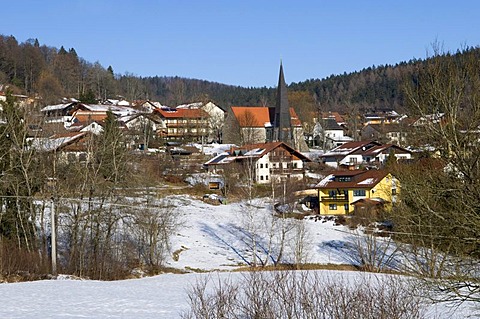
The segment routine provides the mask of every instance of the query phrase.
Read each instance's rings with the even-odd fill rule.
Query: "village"
[[[240,181],[245,174],[253,185],[268,185],[285,183],[296,184],[288,191],[296,195],[295,199],[307,206],[312,214],[329,215],[351,215],[358,211],[389,211],[397,202],[401,184],[388,168],[388,163],[408,163],[425,156],[426,152],[434,153],[427,144],[419,145],[417,137],[423,126],[439,124],[444,114],[436,114],[413,118],[390,109],[358,116],[359,128],[354,130],[347,125],[349,115],[336,112],[318,112],[311,114],[312,123],[302,123],[296,113],[294,105],[289,105],[282,64],[280,66],[277,93],[277,102],[275,106],[232,106],[228,108],[216,105],[212,102],[196,102],[174,106],[165,106],[157,101],[127,101],[123,99],[108,99],[96,104],[87,104],[74,99],[67,100],[63,103],[41,107],[39,115],[30,117],[28,138],[31,147],[40,152],[53,154],[63,163],[88,163],[91,157],[90,136],[101,134],[109,113],[114,117],[116,125],[125,137],[125,148],[135,156],[146,157],[161,162],[171,162],[168,172],[162,172],[178,181],[185,181],[189,175],[201,176],[201,182],[215,198],[226,198],[234,180]],[[26,96],[17,96],[20,105],[24,107],[29,103]],[[308,135],[303,128],[308,125],[313,128]]]
[[[9,1],[5,6],[0,37],[0,301],[0,318],[154,318],[211,319],[219,318],[272,319],[480,318],[480,63],[479,2],[438,2],[280,1]]]

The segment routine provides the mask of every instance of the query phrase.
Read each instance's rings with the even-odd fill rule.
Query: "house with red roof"
[[[159,123],[157,127],[157,134],[168,140],[197,141],[202,141],[208,136],[208,123],[209,115],[202,109],[175,108],[163,107],[162,108],[154,110],[153,115],[155,116],[155,120]]]
[[[388,210],[398,201],[398,195],[400,186],[398,180],[388,172],[384,170],[371,169],[369,170],[338,170],[332,172],[317,184],[319,203],[319,213],[323,215],[340,215],[352,213],[355,206],[358,205],[366,207],[365,203],[372,206],[377,203]]]

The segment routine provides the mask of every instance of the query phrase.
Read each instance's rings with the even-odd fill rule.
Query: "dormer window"
[[[337,181],[340,182],[351,182],[352,180],[352,176],[339,176],[341,177],[337,177]]]

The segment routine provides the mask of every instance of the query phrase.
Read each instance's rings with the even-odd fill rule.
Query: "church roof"
[[[231,109],[241,128],[242,127],[260,127],[258,128],[268,127],[273,125],[275,108],[266,107],[260,106],[232,106]],[[290,120],[293,127],[301,127],[301,122],[298,117],[294,109],[290,107]]]

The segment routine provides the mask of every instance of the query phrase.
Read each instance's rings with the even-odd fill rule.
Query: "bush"
[[[350,278],[346,278],[342,276],[327,276],[325,272],[299,271],[279,271],[275,272],[250,272],[243,274],[241,279],[237,281],[231,279],[214,281],[210,279],[202,280],[192,287],[188,294],[190,309],[188,313],[183,314],[183,319],[198,318],[253,318],[271,319],[286,318],[348,319],[360,318],[365,319],[425,318],[425,310],[420,297],[416,297],[413,293],[413,287],[407,279],[389,275],[377,276],[368,273],[364,276],[356,275]]]

